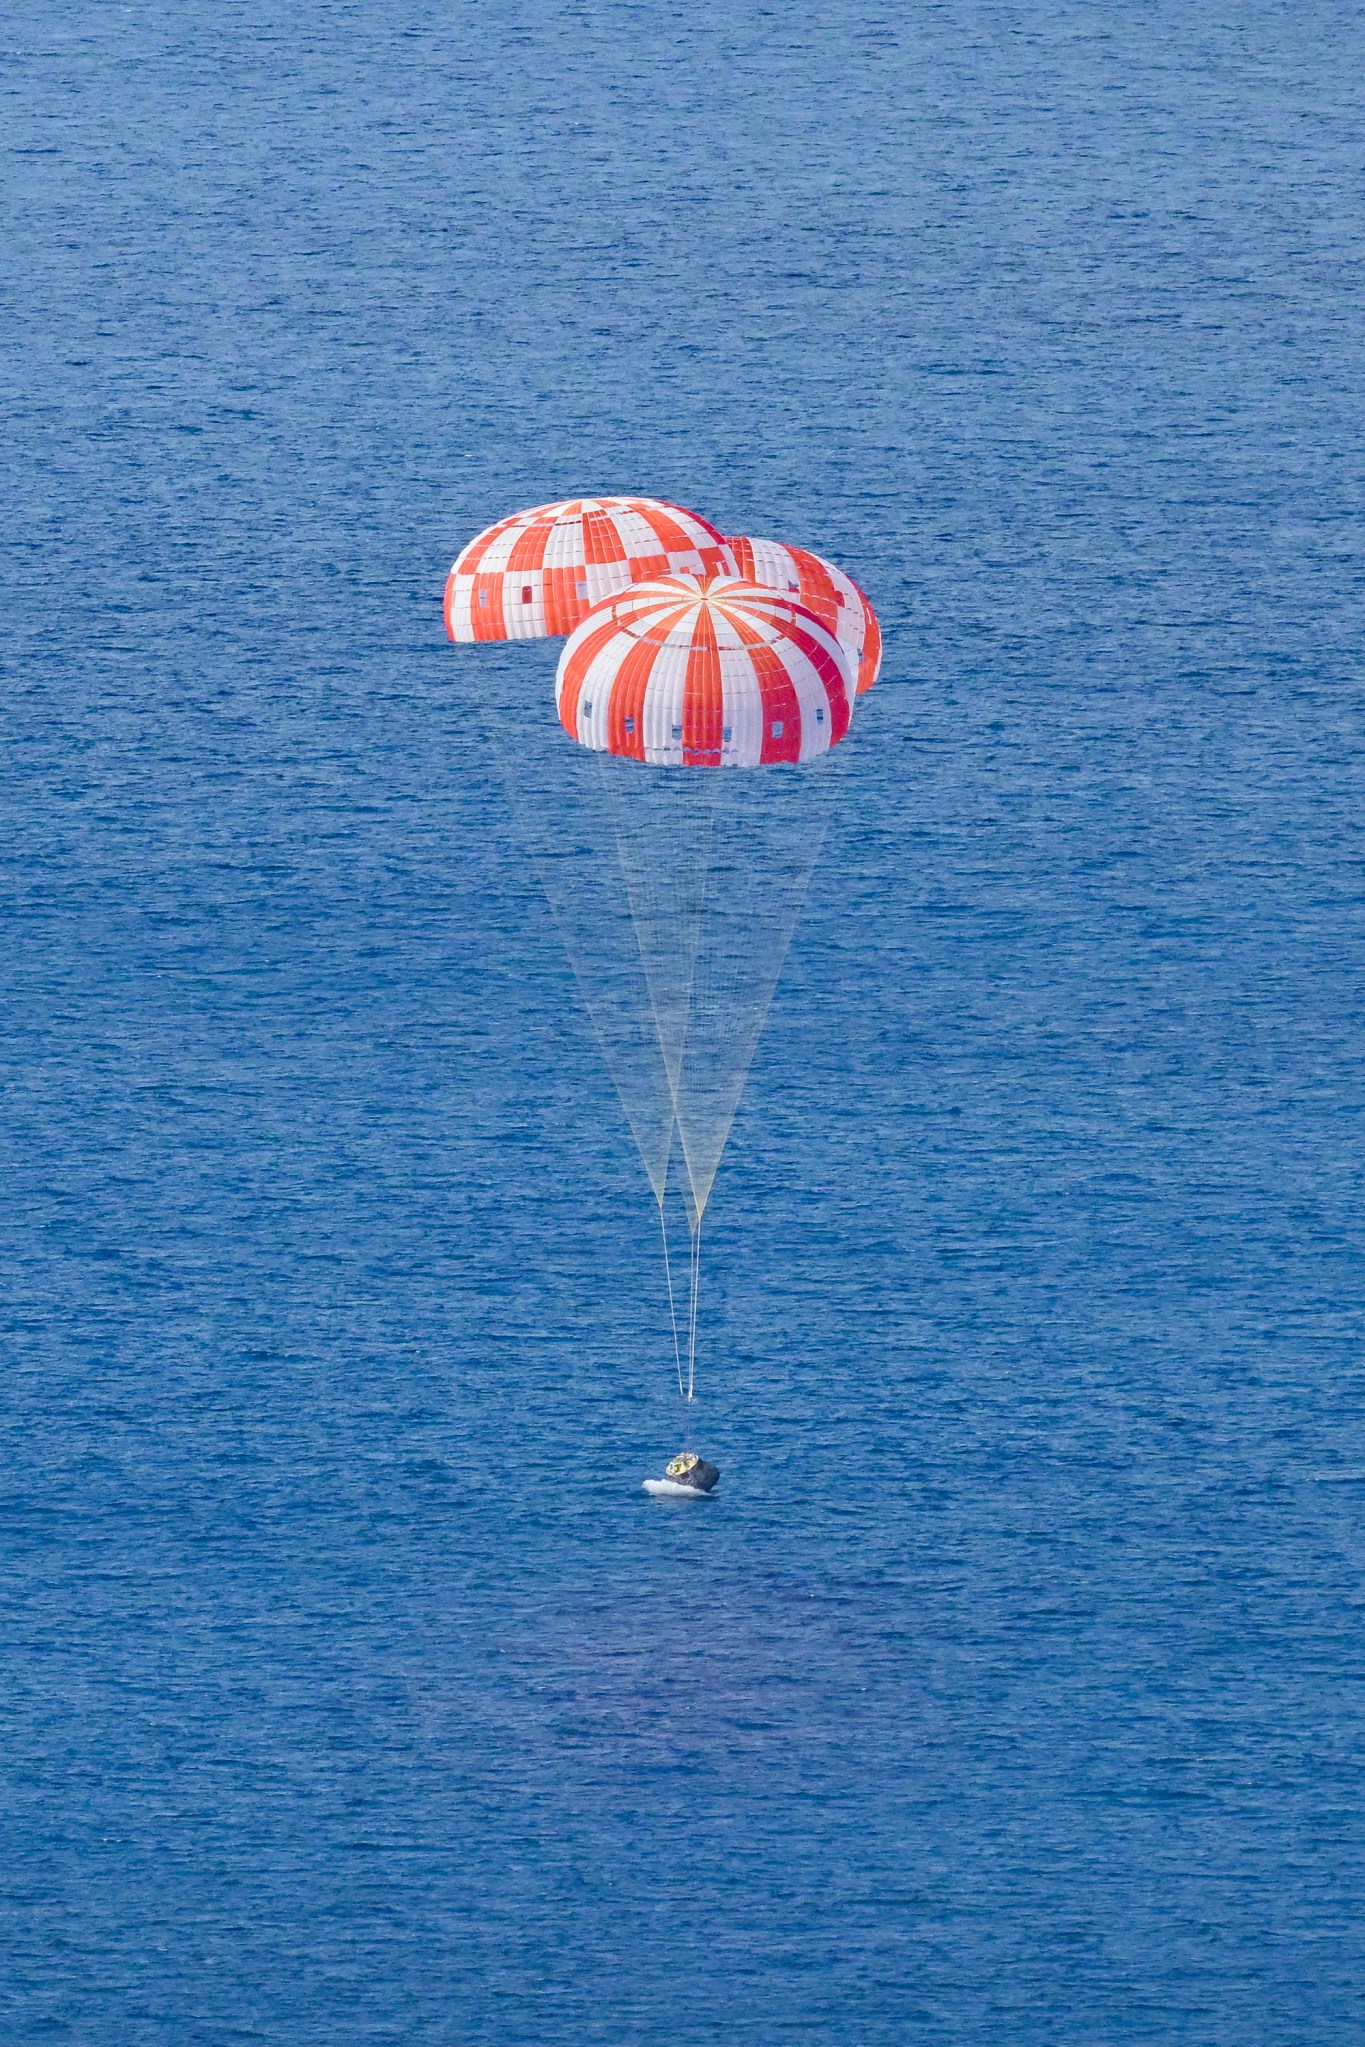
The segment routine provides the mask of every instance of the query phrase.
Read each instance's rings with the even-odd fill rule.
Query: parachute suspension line
[[[690,1274],[690,1304],[688,1348],[689,1354],[686,1400],[690,1405],[694,1398],[700,1260],[701,1215],[698,1214],[691,1241]]]
[[[671,1273],[671,1263],[667,1233],[664,1200],[662,1194],[658,1202],[670,1312],[670,1316],[676,1371],[680,1397],[686,1398],[682,1374],[680,1341],[675,1296]]]

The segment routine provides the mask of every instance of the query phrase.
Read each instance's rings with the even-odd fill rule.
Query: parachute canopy
[[[463,549],[450,571],[445,592],[445,621],[450,640],[463,643],[555,637],[571,633],[592,605],[647,578],[683,573],[702,575],[733,571],[733,560],[720,532],[696,514],[664,502],[637,496],[570,499],[519,512],[486,529]]]
[[[561,655],[557,678],[558,715],[566,731],[588,748],[660,767],[754,767],[809,761],[845,737],[855,681],[850,661],[835,636],[815,613],[786,595],[749,580],[721,575],[665,577],[639,583],[591,608],[575,630]]]
[[[544,664],[508,647],[486,647],[461,678],[480,710],[523,837],[541,880],[658,1204],[679,1392],[692,1399],[703,1216],[799,911],[819,860],[849,749],[843,746],[857,694],[877,678],[881,638],[873,609],[851,578],[806,550],[743,538],[731,543],[699,516],[658,500],[616,497],[569,500],[513,515],[479,535],[458,557],[446,586],[445,618],[452,641],[506,642],[569,636],[557,668],[555,717]],[[665,1221],[671,1190],[682,1199],[690,1234],[687,1300],[678,1317]],[[695,774],[696,767],[763,769],[763,773]]]
[[[882,654],[881,632],[876,613],[862,589],[845,572],[807,549],[745,536],[731,537],[727,540],[739,575],[787,594],[816,615],[834,633],[855,671],[857,693],[871,689],[880,671]]]

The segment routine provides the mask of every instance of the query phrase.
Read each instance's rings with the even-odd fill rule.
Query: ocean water
[[[0,2039],[97,2047],[778,2043],[1343,2047],[1365,2036],[1362,678],[1365,576],[1359,7],[1343,4],[991,4],[420,9],[406,0],[172,8],[37,0],[14,19],[0,73],[4,622],[0,712],[0,984]],[[650,1195],[440,628],[441,582],[463,539],[516,505],[604,488],[675,497],[731,530],[792,537],[845,562],[881,609],[888,658],[714,1195],[701,1340],[702,1443],[726,1474],[714,1503],[671,1511],[638,1490],[679,1439]]]

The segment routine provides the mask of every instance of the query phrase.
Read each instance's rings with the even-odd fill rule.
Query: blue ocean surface
[[[1074,0],[546,7],[32,0],[0,57],[3,677],[0,681],[0,2038],[19,2047],[834,2043],[841,2047],[1355,2047],[1365,2036],[1364,990],[1365,290],[1358,5]],[[888,652],[708,1213],[698,1440],[725,1472],[715,1501],[678,1511],[639,1491],[681,1440],[652,1197],[504,798],[440,618],[455,549],[507,510],[582,491],[644,491],[843,562],[879,606]]]

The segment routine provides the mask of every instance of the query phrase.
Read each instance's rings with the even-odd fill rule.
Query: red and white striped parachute
[[[822,842],[846,755],[829,753],[847,734],[856,695],[878,679],[882,638],[874,610],[851,577],[804,549],[743,537],[730,541],[697,514],[652,498],[570,499],[518,513],[488,528],[460,552],[445,586],[446,631],[454,642],[526,641],[567,635],[555,679],[559,723],[577,744],[567,744],[549,713],[543,663],[491,657],[462,666],[548,897],[659,1206],[676,1375],[683,1399],[693,1399],[702,1221],[744,1082]],[[669,1261],[666,1213],[671,1190],[681,1193],[691,1240],[687,1299],[680,1319]],[[811,763],[803,773],[703,775],[647,771]]]
[[[733,535],[727,539],[739,575],[785,593],[819,617],[836,636],[854,667],[858,694],[870,689],[880,673],[882,646],[880,627],[873,607],[856,582],[843,571],[806,549],[761,539]]]
[[[560,659],[556,682],[560,723],[586,747],[660,766],[758,766],[810,760],[844,738],[855,684],[852,664],[833,633],[815,613],[781,592],[732,575],[662,577],[635,585],[591,609],[575,629]]]
[[[445,587],[445,621],[450,640],[463,643],[552,637],[571,633],[592,605],[645,579],[682,573],[701,575],[733,572],[733,561],[721,534],[697,514],[667,503],[639,497],[603,497],[563,501],[517,513],[494,524],[469,543],[455,561]]]

